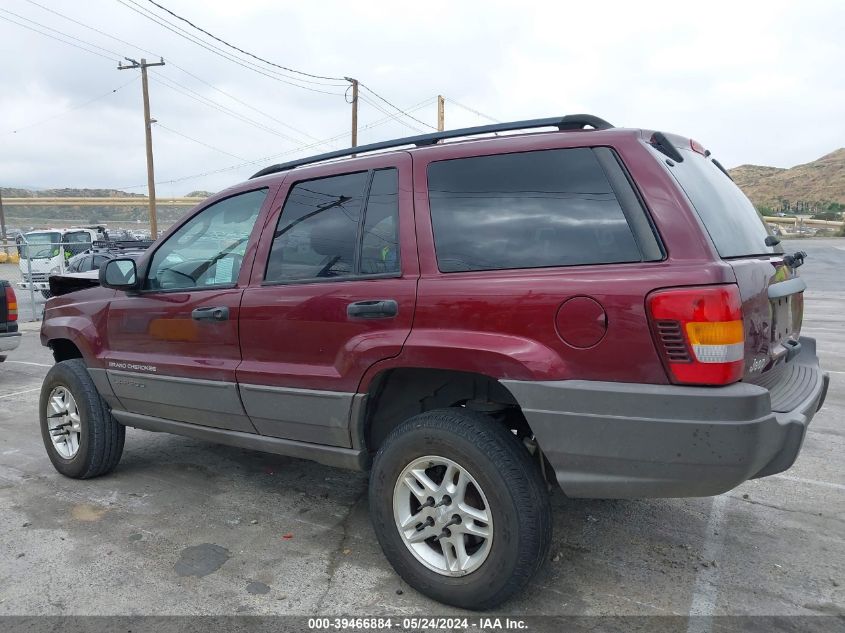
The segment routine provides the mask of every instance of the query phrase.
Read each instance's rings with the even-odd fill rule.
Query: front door
[[[337,175],[335,167],[310,169],[307,179],[294,180],[286,189],[286,200],[279,216],[269,221],[256,257],[251,286],[245,291],[241,309],[241,345],[243,360],[236,374],[245,408],[260,433],[281,438],[346,447],[350,447],[349,411],[363,373],[377,361],[398,355],[410,331],[415,303],[418,266],[413,234],[413,211],[410,155],[401,154],[356,161],[359,171]]]
[[[112,301],[108,313],[106,369],[111,386],[126,411],[133,414],[247,432],[255,432],[240,402],[235,377],[235,369],[240,361],[238,326],[239,309],[258,239],[254,229],[263,207],[268,206],[268,189],[264,188],[231,196],[214,202],[197,213],[157,247],[148,264],[141,264],[142,291],[135,295],[120,295]]]

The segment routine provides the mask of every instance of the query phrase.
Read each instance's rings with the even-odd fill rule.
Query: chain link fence
[[[14,241],[0,245],[0,278],[10,282],[17,296],[19,321],[24,322],[41,320],[46,301],[50,297],[49,280],[50,275],[68,272],[68,262],[73,256],[89,249],[92,245],[91,235],[87,233],[63,233],[52,231],[44,231],[17,236]]]

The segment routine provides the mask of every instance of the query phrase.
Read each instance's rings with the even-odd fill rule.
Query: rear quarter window
[[[642,256],[625,215],[601,166],[591,148],[573,148],[455,159],[431,163],[428,168],[428,189],[438,265],[441,272],[530,268],[642,261]]]

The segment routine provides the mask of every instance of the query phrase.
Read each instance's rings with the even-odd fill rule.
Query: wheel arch
[[[48,344],[53,354],[54,359],[56,363],[76,358],[84,360],[84,356],[81,350],[72,340],[65,338],[57,338],[49,340]]]
[[[376,452],[392,429],[413,415],[436,409],[451,407],[464,407],[487,414],[497,422],[506,425],[520,436],[534,436],[513,394],[497,378],[481,373],[429,367],[392,367],[378,372],[370,381],[361,406],[357,414],[357,441],[371,453]]]
[[[77,315],[52,317],[48,315],[42,326],[40,336],[42,344],[48,347],[52,350],[56,362],[77,358],[83,359],[88,367],[100,367],[102,363],[99,359],[98,351],[102,351],[106,339],[97,329],[94,320]]]

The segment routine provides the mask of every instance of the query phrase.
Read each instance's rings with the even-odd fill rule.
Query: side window
[[[374,174],[367,200],[362,237],[360,274],[370,274],[399,273],[398,206],[398,173],[396,169],[377,170]]]
[[[372,172],[361,172],[301,182],[293,186],[281,212],[268,259],[265,280],[270,282],[304,280],[368,274],[394,273],[399,271],[398,246],[398,178],[396,169],[385,169]],[[369,183],[369,196],[364,204]]]
[[[106,262],[111,258],[101,255],[94,255],[93,258],[92,269],[99,269]]]
[[[602,168],[591,148],[574,148],[457,159],[431,163],[427,171],[431,214],[439,269],[443,272],[544,267],[641,261],[642,257],[624,213]]]
[[[228,285],[236,283],[247,244],[268,190],[266,188],[233,196],[217,202],[206,208],[181,227],[158,248],[153,257],[144,284],[145,289],[156,290],[202,288],[207,286]]]

